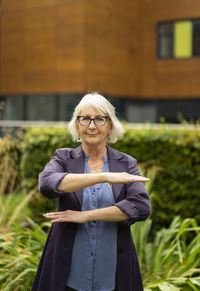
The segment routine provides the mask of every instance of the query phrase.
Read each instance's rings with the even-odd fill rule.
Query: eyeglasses
[[[105,124],[109,118],[108,116],[98,116],[94,118],[90,118],[89,116],[77,116],[77,119],[80,124],[80,125],[85,126],[89,126],[91,124],[92,120],[96,126],[101,126],[105,125]]]

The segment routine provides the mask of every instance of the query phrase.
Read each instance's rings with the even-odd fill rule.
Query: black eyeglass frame
[[[86,127],[90,125],[92,121],[93,121],[96,126],[100,127],[105,125],[108,119],[109,121],[110,119],[110,117],[108,116],[100,116],[94,117],[96,118],[91,118],[88,116],[77,116],[77,119],[79,123],[81,126],[85,126]],[[81,124],[80,119],[81,117],[85,117],[89,119],[90,119],[89,123],[86,125]],[[95,119],[98,118],[105,118],[105,122],[101,125],[97,125],[95,122]]]

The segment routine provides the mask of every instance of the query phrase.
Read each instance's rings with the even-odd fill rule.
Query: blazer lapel
[[[127,168],[128,168],[127,162],[124,157],[125,157],[123,154],[109,147],[107,147],[108,152],[109,164],[110,172],[127,172]],[[112,186],[115,199],[117,202],[117,200],[119,196],[123,186],[125,185],[123,184],[113,184]]]
[[[69,164],[69,173],[84,173],[84,164],[85,162],[84,153],[82,149],[82,146],[80,146],[71,151],[71,158]],[[81,189],[76,191],[75,190],[75,194],[80,204],[80,206],[82,205],[83,189]]]

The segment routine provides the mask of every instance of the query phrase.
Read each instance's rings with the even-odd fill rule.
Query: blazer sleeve
[[[57,190],[57,188],[62,179],[68,174],[67,171],[67,162],[66,152],[61,149],[57,149],[54,154],[54,155],[51,159],[46,165],[44,169],[39,175],[39,183],[38,187],[40,192],[49,198],[57,198],[61,195],[66,194],[64,192]]]
[[[138,221],[142,221],[146,219],[150,215],[151,211],[151,205],[149,195],[144,186],[142,182],[132,182],[127,184],[126,184],[125,188],[126,194],[126,198],[114,204],[116,206],[130,217],[130,219],[123,222],[130,225]],[[133,158],[129,157],[128,160],[128,173],[136,175],[140,175],[137,165],[137,161]]]

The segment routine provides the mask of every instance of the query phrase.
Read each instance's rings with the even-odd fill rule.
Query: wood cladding
[[[64,1],[60,0],[52,1],[24,0],[23,5],[17,6],[15,0],[2,1],[2,12],[1,63],[1,90],[2,94],[17,93],[31,93],[78,92],[83,90],[84,86],[84,77],[85,57],[84,42],[85,44],[84,26],[85,22],[83,1]]]
[[[108,0],[42,0],[2,0],[0,52],[0,94],[57,93],[63,93],[97,91],[110,95],[143,98],[200,98],[199,76],[200,72],[200,58],[169,60],[162,60],[157,58],[157,45],[156,26],[159,21],[164,21],[180,19],[200,18],[200,9],[199,0]]]

